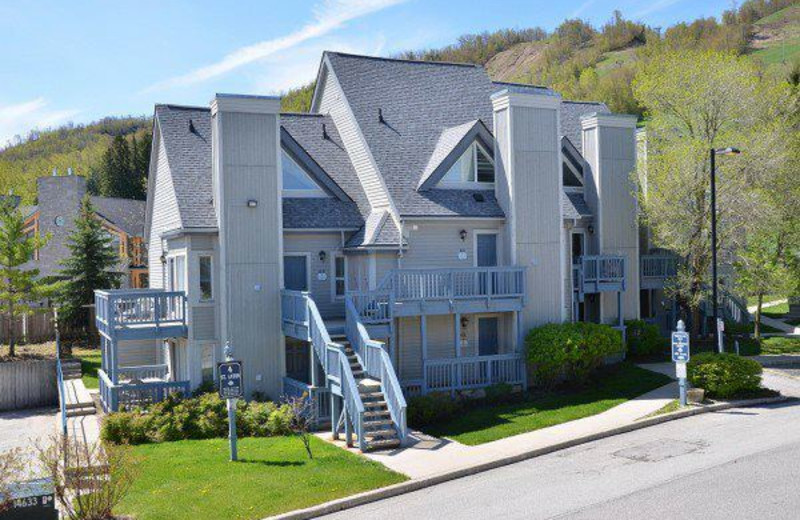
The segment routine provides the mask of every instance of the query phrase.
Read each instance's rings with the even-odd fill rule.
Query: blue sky
[[[70,121],[87,122],[108,115],[151,114],[155,103],[206,104],[215,92],[257,93],[272,94],[313,80],[323,49],[385,56],[402,50],[436,47],[451,43],[461,34],[501,28],[542,26],[550,31],[567,17],[579,17],[600,25],[618,8],[626,16],[659,28],[701,16],[717,16],[730,5],[730,0],[578,0],[574,1],[530,0],[334,0],[190,1],[186,0],[88,1],[37,1],[0,3],[0,49],[4,49],[0,71],[0,146],[14,135]]]

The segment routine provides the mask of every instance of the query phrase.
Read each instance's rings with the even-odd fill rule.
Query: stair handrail
[[[359,441],[359,446],[362,451],[367,449],[364,427],[364,416],[365,408],[359,390],[343,345],[332,341],[316,304],[307,292],[298,293],[306,300],[309,340],[325,372],[327,378],[333,377],[337,379],[342,392],[345,411],[345,417],[350,417],[354,431]],[[334,353],[335,359],[330,358],[328,353]],[[332,421],[338,421],[337,417],[332,417]]]
[[[346,311],[346,334],[366,373],[379,381],[393,422],[402,441],[405,437],[407,432],[406,418],[407,412],[407,404],[390,357],[383,347],[383,343],[371,339],[356,308],[351,295],[346,295],[345,301]]]
[[[57,306],[54,310],[54,323],[55,335],[56,357],[57,380],[59,395],[61,418],[61,429],[63,437],[66,440],[68,433],[66,402],[66,396],[61,356],[61,344],[58,317],[58,310]]]

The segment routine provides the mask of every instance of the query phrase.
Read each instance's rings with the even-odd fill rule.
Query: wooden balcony
[[[626,271],[625,258],[621,256],[605,255],[592,255],[590,256],[581,256],[573,266],[573,280],[574,288],[578,292],[580,301],[583,301],[583,295],[588,294],[606,292],[621,292],[626,290]]]
[[[408,396],[412,396],[435,392],[474,389],[502,383],[514,385],[525,385],[526,367],[523,355],[515,352],[495,355],[430,359],[423,360],[423,367],[424,379],[416,380],[405,380],[401,382],[404,393]]]
[[[660,254],[662,255],[642,255],[640,259],[640,289],[660,289],[664,287],[666,280],[677,275],[679,260],[677,256]]]
[[[190,390],[190,381],[172,381],[168,379],[167,365],[153,365],[150,366],[120,367],[117,371],[115,384],[112,380],[113,374],[109,374],[103,369],[98,370],[99,390],[102,406],[106,412],[117,412],[122,405],[128,408],[146,406],[163,400],[171,394],[177,393],[188,397]]]
[[[95,291],[96,321],[99,332],[108,340],[161,339],[187,336],[186,311],[186,297],[184,292],[180,291],[169,292],[158,289],[136,289],[132,290],[117,290]]]

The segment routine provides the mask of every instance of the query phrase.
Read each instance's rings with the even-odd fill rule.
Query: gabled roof
[[[146,201],[109,197],[92,196],[91,201],[96,213],[101,217],[131,236],[143,236],[144,228]]]
[[[345,244],[345,248],[350,249],[375,248],[390,247],[397,248],[400,240],[400,231],[386,209],[370,213],[363,227],[356,232]],[[403,240],[403,247],[407,247],[407,241]]]
[[[471,145],[475,140],[479,140],[488,153],[493,157],[493,137],[482,121],[476,120],[443,130],[419,182],[418,191],[424,191],[435,186]]]
[[[174,105],[157,105],[155,115],[166,152],[182,225],[183,228],[213,228],[217,226],[216,216],[213,203],[211,164],[211,120],[210,109],[201,107],[189,107]]]
[[[364,223],[362,213],[369,214],[369,204],[356,176],[333,121],[329,117],[314,115],[281,114],[282,145],[289,148],[334,197],[322,199],[285,199],[283,206],[284,227],[288,229],[357,229]],[[183,228],[215,228],[217,224],[213,203],[211,160],[211,116],[208,108],[168,105],[156,105],[156,115],[166,151]],[[321,128],[325,124],[325,137]]]
[[[581,118],[585,115],[593,113],[610,113],[610,111],[604,103],[596,102],[562,101],[560,113],[561,135],[567,137],[571,143],[576,148],[578,152],[582,154],[582,135]]]
[[[564,219],[575,219],[588,218],[593,216],[591,211],[586,202],[582,193],[569,191],[562,193],[562,213]]]

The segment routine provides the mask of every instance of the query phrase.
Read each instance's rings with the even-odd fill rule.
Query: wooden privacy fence
[[[0,316],[0,344],[8,345],[11,332],[13,327],[17,344],[31,344],[42,343],[55,340],[55,328],[52,309],[45,309],[37,310],[30,314],[16,317],[12,320],[7,315]],[[87,335],[83,330],[61,326],[61,339],[81,339]],[[89,310],[89,339],[96,339],[98,334],[95,323],[95,311],[93,305]]]
[[[13,410],[55,405],[58,401],[58,393],[55,360],[31,360],[0,363],[0,411]]]

